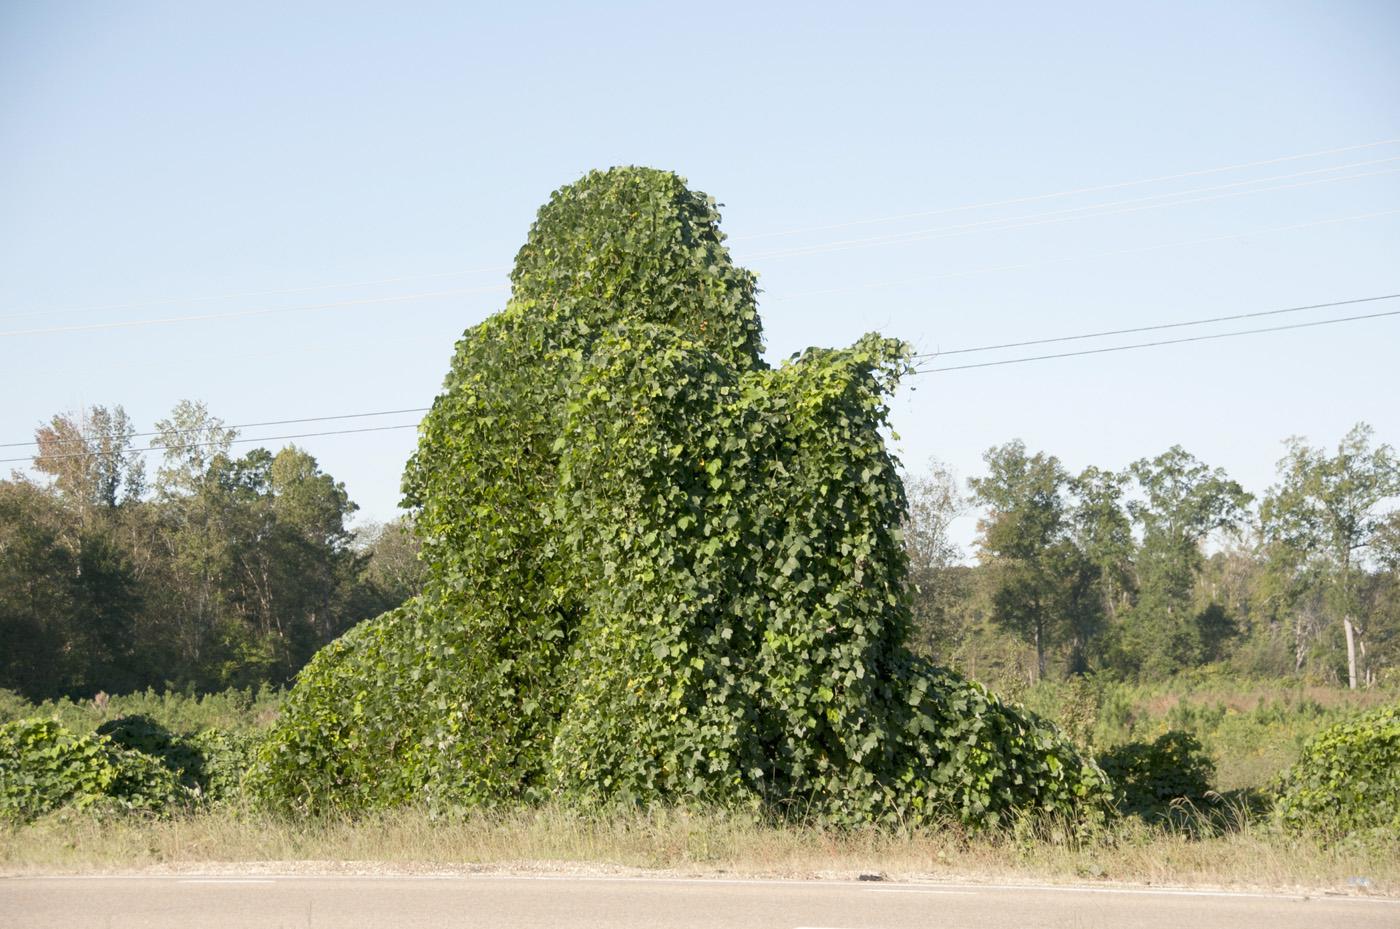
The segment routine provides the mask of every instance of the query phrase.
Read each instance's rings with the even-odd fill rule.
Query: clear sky
[[[1400,293],[1400,5],[1390,2],[685,4],[9,3],[0,10],[0,443],[24,441],[55,411],[121,403],[144,430],[182,398],[201,399],[230,424],[427,406],[440,384],[456,336],[503,305],[505,272],[540,202],[588,169],[630,162],[672,169],[721,200],[735,258],[760,274],[768,353],[775,360],[809,345],[842,345],[875,328],[929,352]],[[987,446],[1017,437],[1078,467],[1119,467],[1178,443],[1258,491],[1269,484],[1285,435],[1332,443],[1358,419],[1400,445],[1400,316],[1259,336],[916,377],[892,406],[900,456],[914,470],[935,455],[970,476]],[[375,520],[393,516],[412,430],[300,439]],[[1136,341],[1400,309],[1394,301],[1118,339]],[[413,421],[400,417],[244,431],[245,437]],[[944,365],[1017,356],[1006,352],[944,357]]]

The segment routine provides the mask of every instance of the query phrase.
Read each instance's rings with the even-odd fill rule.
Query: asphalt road
[[[130,929],[150,927],[268,929],[456,927],[647,927],[695,927],[699,929],[911,929],[918,926],[969,929],[1064,927],[1075,929],[1302,929],[1400,927],[1400,900],[1096,888],[829,882],[477,876],[445,877],[182,876],[176,877],[33,877],[0,879],[0,925],[9,929]]]

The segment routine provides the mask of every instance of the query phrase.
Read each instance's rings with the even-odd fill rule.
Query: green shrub
[[[97,727],[96,734],[107,738],[117,745],[153,757],[164,765],[189,786],[193,786],[194,775],[200,765],[200,756],[189,744],[149,717],[139,714],[110,720]]]
[[[173,733],[148,716],[134,715],[112,720],[98,727],[97,734],[108,738],[116,744],[154,758],[172,772],[187,789],[203,802],[215,802],[233,798],[237,793],[243,777],[252,763],[256,738],[250,734],[224,732],[210,727],[194,734]]]
[[[1305,746],[1300,760],[1285,774],[1277,807],[1285,825],[1300,831],[1316,831],[1329,838],[1371,830],[1384,830],[1393,835],[1400,834],[1400,704],[1370,711],[1321,732]]]
[[[1152,742],[1131,742],[1103,753],[1097,760],[1114,784],[1119,810],[1145,816],[1165,812],[1175,800],[1199,801],[1210,791],[1215,765],[1198,740],[1190,733],[1170,730]]]
[[[159,812],[185,800],[188,796],[172,772],[153,757],[121,747],[102,735],[78,735],[64,728],[55,720],[27,719],[0,725],[0,817],[23,821],[63,807]]]
[[[425,420],[403,484],[430,573],[422,597],[359,627],[321,652],[302,672],[251,773],[253,791],[271,805],[303,810],[362,809],[414,803],[446,806],[562,798],[579,805],[700,803],[761,809],[843,823],[958,818],[978,826],[1020,809],[1072,815],[1105,799],[1106,780],[1054,727],[911,655],[906,555],[898,537],[907,502],[886,442],[887,398],[909,365],[906,346],[871,334],[845,350],[812,349],[773,369],[763,362],[753,274],[732,265],[712,201],[667,172],[625,167],[593,174],[553,194],[516,259],[511,303],[460,339],[444,388]]]

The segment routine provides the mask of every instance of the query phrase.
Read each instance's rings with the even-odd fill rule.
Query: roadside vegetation
[[[232,456],[233,432],[197,404],[182,403],[156,431],[165,459],[150,486],[121,407],[57,416],[36,433],[38,481],[15,476],[0,489],[0,811],[4,866],[15,870],[316,859],[435,866],[538,866],[543,862],[752,874],[885,873],[1396,889],[1400,823],[1400,458],[1360,423],[1331,451],[1289,439],[1276,485],[1257,496],[1178,446],[1120,469],[1071,472],[1053,455],[1005,442],[965,485],[935,461],[926,475],[902,476],[886,445],[888,396],[910,363],[906,346],[871,334],[847,350],[812,349],[771,368],[763,358],[754,276],[729,262],[714,202],[663,171],[614,168],[555,192],[519,254],[508,308],[465,333],[404,477],[408,520],[355,532],[345,489],[296,447]],[[951,526],[976,514],[976,551],[961,551]]]
[[[1224,831],[1151,824],[1129,817],[1089,838],[1039,826],[970,835],[956,823],[905,831],[885,828],[846,830],[810,825],[764,823],[719,813],[676,811],[592,813],[538,806],[514,811],[477,811],[446,819],[409,808],[352,818],[330,816],[306,820],[240,814],[230,810],[167,818],[58,814],[6,832],[0,842],[0,870],[10,873],[152,870],[198,872],[456,872],[476,870],[548,872],[663,872],[699,876],[740,876],[853,879],[863,874],[879,874],[888,879],[1148,883],[1159,886],[1291,889],[1348,893],[1400,894],[1400,843],[1393,839],[1330,844],[1247,819]]]

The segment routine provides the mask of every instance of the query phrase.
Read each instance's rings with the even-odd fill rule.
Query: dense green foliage
[[[106,737],[114,744],[156,759],[169,770],[194,797],[207,802],[216,802],[237,797],[245,774],[252,762],[256,736],[209,728],[190,734],[175,733],[147,716],[133,715],[110,720],[97,728],[96,735]]]
[[[1278,807],[1284,822],[1295,829],[1314,831],[1332,837],[1373,829],[1400,834],[1400,704],[1382,707],[1329,728],[1307,743],[1300,760],[1285,775]]]
[[[1189,733],[1171,730],[1151,742],[1130,742],[1100,754],[1097,760],[1114,784],[1120,809],[1141,815],[1161,813],[1177,800],[1197,801],[1211,789],[1215,766],[1198,740]]]
[[[175,774],[157,759],[138,751],[125,748],[102,735],[74,733],[53,720],[27,719],[0,725],[0,818],[24,821],[65,806],[84,809],[162,812],[187,797]]]
[[[848,350],[810,350],[773,370],[762,362],[752,275],[731,265],[713,202],[665,172],[614,168],[557,191],[541,212],[516,262],[512,303],[463,337],[404,479],[430,575],[422,597],[356,629],[317,655],[302,674],[262,755],[255,788],[271,803],[305,809],[380,807],[411,802],[461,804],[563,797],[578,803],[715,802],[850,823],[954,815],[979,825],[1017,808],[1072,814],[1105,798],[1103,775],[1051,727],[910,654],[905,554],[898,533],[907,502],[883,438],[885,398],[908,363],[903,345],[870,335]]]
[[[1115,472],[1093,467],[1071,476],[1057,458],[1014,441],[987,450],[985,474],[971,478],[972,500],[963,497],[943,466],[933,461],[933,479],[913,479],[909,531],[919,646],[940,660],[1001,689],[1091,672],[1140,683],[1160,682],[1199,669],[1217,669],[1239,678],[1287,678],[1299,684],[1347,683],[1358,689],[1400,679],[1400,458],[1360,423],[1329,453],[1294,437],[1278,467],[1280,482],[1260,495],[1258,508],[1240,485],[1178,447]],[[949,538],[948,527],[974,503],[981,507],[975,565],[963,564],[963,551]]]
[[[1062,723],[1082,751],[1104,751],[1125,807],[1145,807],[1193,786],[1212,758],[1224,789],[1260,785],[1297,756],[1306,738],[1365,699],[1319,705],[1304,688],[1345,681],[1381,692],[1400,663],[1400,461],[1361,424],[1330,453],[1295,439],[1256,511],[1241,486],[1178,447],[1120,469],[1069,473],[1057,459],[1013,441],[991,449],[967,499],[945,468],[902,486],[883,441],[887,397],[907,367],[903,345],[869,335],[847,350],[810,349],[771,369],[762,359],[754,276],[730,262],[713,201],[666,173],[630,169],[596,173],[553,195],[519,253],[506,309],[464,334],[404,478],[413,520],[351,534],[346,491],[299,448],[230,455],[233,433],[195,404],[182,403],[158,429],[164,459],[149,487],[121,408],[57,417],[39,430],[36,466],[49,481],[0,480],[0,684],[33,699],[148,687],[126,698],[29,702],[0,690],[0,721],[53,714],[76,733],[137,713],[110,733],[162,761],[184,789],[215,797],[237,785],[247,753],[242,718],[269,719],[276,694],[229,693],[194,702],[173,690],[284,682],[315,652],[257,770],[256,791],[276,805],[310,809],[535,801],[720,803],[854,822],[951,814],[982,824],[1013,808],[1066,809],[1103,794],[1100,778],[1054,730],[925,658],[1009,692]],[[1191,692],[1216,674],[1289,681],[1284,698]],[[948,527],[975,502],[982,507],[977,565],[965,565]],[[1207,755],[1158,739],[1170,727],[1198,738]]]
[[[1265,788],[1300,758],[1305,745],[1321,731],[1395,699],[1395,690],[1377,688],[1354,692],[1334,686],[1307,685],[1287,678],[1251,679],[1214,670],[1187,673],[1165,681],[1120,682],[1098,675],[1042,682],[1017,694],[1030,709],[1054,721],[1099,753],[1133,742],[1149,742],[1172,730],[1188,733],[1200,742],[1217,771],[1211,786],[1223,793]]]
[[[228,451],[235,435],[196,404],[181,403],[159,430],[165,456],[153,486],[147,487],[143,460],[131,447],[132,428],[121,411],[97,407],[76,416],[57,416],[39,431],[35,467],[51,476],[47,485],[17,478],[0,481],[0,665],[0,685],[35,699],[130,691],[148,687],[211,689],[285,683],[316,649],[358,621],[401,602],[417,591],[415,548],[393,524],[354,536],[345,524],[355,508],[343,488],[300,448],[256,449],[238,458]]]

